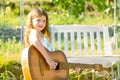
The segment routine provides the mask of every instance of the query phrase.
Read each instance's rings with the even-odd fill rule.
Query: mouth
[[[41,28],[44,26],[37,26]]]

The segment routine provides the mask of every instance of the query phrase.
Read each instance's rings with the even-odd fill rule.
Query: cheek
[[[45,22],[44,27],[46,27],[46,23]]]
[[[43,27],[43,30],[46,26],[46,25]]]
[[[35,28],[37,25],[37,23],[33,22],[33,27]]]
[[[45,22],[44,25],[45,26],[48,24]]]

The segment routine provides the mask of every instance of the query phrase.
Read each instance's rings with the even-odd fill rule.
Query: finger
[[[52,65],[51,65],[50,69],[55,69],[56,67],[56,65],[54,64]]]
[[[55,63],[56,67],[58,64],[59,63]]]

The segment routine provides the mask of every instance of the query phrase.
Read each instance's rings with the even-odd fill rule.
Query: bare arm
[[[35,46],[36,50],[37,48],[38,50],[45,59],[48,64],[50,67],[50,69],[55,69],[57,64],[57,63],[53,61],[47,53],[46,49],[44,47],[40,41],[43,37],[43,35],[38,32],[38,31],[34,29],[35,30],[32,30],[29,37],[30,43],[30,44]]]

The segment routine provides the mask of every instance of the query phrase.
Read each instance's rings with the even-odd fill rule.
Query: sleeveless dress
[[[40,41],[44,47],[48,49],[50,51],[54,51],[54,50],[47,38],[44,36]]]

